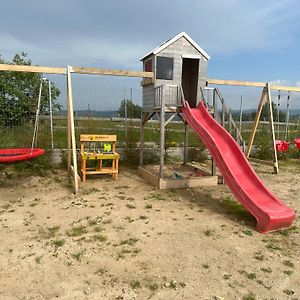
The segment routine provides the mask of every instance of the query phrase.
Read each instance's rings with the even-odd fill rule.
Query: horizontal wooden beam
[[[254,158],[250,157],[247,159],[251,162],[252,162],[265,165],[270,166],[271,166],[275,167],[276,165],[276,163],[272,161],[268,161]]]
[[[130,77],[153,78],[154,75],[153,72],[135,71],[122,70],[100,69],[96,68],[78,67],[71,67],[71,73],[85,74],[98,75],[124,76]],[[20,65],[0,64],[0,71],[4,71],[27,72],[41,73],[52,74],[61,74],[66,75],[66,68],[55,67],[33,66],[24,65]]]
[[[66,73],[66,68],[52,67],[35,66],[21,65],[14,65],[4,64],[0,64],[0,71],[6,71],[25,72],[41,73],[54,74],[60,74],[65,75]]]
[[[72,72],[75,73],[82,74],[101,75],[121,76],[133,77],[152,78],[153,78],[153,72],[135,71],[123,70],[103,69],[94,68],[78,67],[74,67],[76,66],[72,67]]]
[[[267,86],[267,83],[263,82],[240,81],[236,80],[231,80],[211,79],[207,79],[207,84],[224,85],[240,86],[255,87],[262,87],[262,88]],[[300,92],[300,87],[290,86],[270,85],[269,86],[271,90],[291,91],[296,92]]]
[[[264,82],[257,82],[243,81],[231,80],[213,79],[207,79],[207,84],[225,85],[241,86],[258,87],[265,87],[266,85],[266,83]]]

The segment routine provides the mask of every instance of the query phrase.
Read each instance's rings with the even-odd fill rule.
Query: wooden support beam
[[[278,174],[279,171],[278,166],[278,161],[276,145],[275,140],[275,133],[273,116],[273,112],[271,94],[269,85],[267,85],[267,97],[269,108],[269,123],[271,136],[272,148],[273,155],[274,171],[275,174]]]
[[[153,72],[135,71],[122,70],[102,69],[95,68],[79,67],[74,66],[73,68],[72,66],[72,73],[84,74],[97,75],[106,75],[117,76],[136,77],[149,78],[153,78]]]
[[[19,65],[0,64],[0,71],[6,71],[23,72],[42,73],[52,74],[56,74],[65,75],[66,73],[66,68],[52,67],[37,66]]]
[[[268,83],[262,82],[240,81],[236,80],[231,80],[211,79],[207,79],[206,84],[209,85],[209,84],[222,85],[242,86],[255,87],[266,87]],[[300,92],[300,87],[290,86],[270,85],[269,86],[270,90],[276,90],[287,91]]]
[[[69,113],[68,115],[70,119],[69,121],[70,123],[71,139],[72,157],[73,165],[72,165],[74,173],[74,192],[77,193],[79,188],[77,168],[77,159],[76,142],[75,131],[74,120],[73,99],[72,94],[71,73],[71,67],[67,65],[67,84],[68,92],[67,90],[68,96],[68,101]]]
[[[247,146],[246,157],[249,158],[252,146],[254,141],[255,135],[257,131],[257,128],[259,124],[259,122],[263,107],[267,101],[266,96],[267,91],[265,87],[262,92],[262,93],[259,104],[252,130],[251,134],[250,134]]]
[[[274,162],[272,161],[268,161],[254,158],[250,157],[249,158],[248,160],[252,162],[265,165],[274,167]]]

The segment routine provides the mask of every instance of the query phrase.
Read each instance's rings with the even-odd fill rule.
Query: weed
[[[137,207],[135,205],[131,204],[126,204],[125,206],[130,209],[134,209]]]
[[[141,288],[141,282],[137,280],[134,280],[130,282],[130,285],[132,289],[137,289]]]
[[[287,289],[283,290],[284,293],[288,295],[293,295],[294,293],[294,291],[290,289]]]
[[[254,273],[249,273],[243,270],[242,270],[238,271],[238,272],[246,277],[251,280],[257,279],[256,278],[256,274]]]
[[[152,292],[154,292],[158,290],[159,289],[159,285],[157,283],[153,282],[151,284],[150,282],[147,286],[148,289]]]
[[[87,230],[85,226],[81,225],[79,226],[70,228],[72,229],[67,232],[67,234],[68,236],[73,237],[80,236],[87,233]]]
[[[94,235],[93,238],[96,242],[97,241],[103,242],[107,240],[107,236],[100,234],[96,235]]]
[[[45,239],[47,239],[54,238],[54,237],[58,231],[60,227],[59,226],[55,226],[53,227],[48,228],[45,230],[44,228],[40,227],[38,231],[39,233],[40,238]]]
[[[260,270],[266,273],[271,273],[272,271],[273,270],[269,267],[267,268],[263,267],[261,268],[260,269]]]
[[[227,280],[231,278],[231,275],[230,275],[226,273],[223,275],[223,277],[226,281]]]
[[[253,236],[253,234],[252,230],[246,229],[247,230],[242,230],[242,234],[243,232],[244,234],[249,236]]]
[[[270,243],[266,245],[266,249],[267,248],[271,250],[281,250],[281,247],[274,242],[276,241],[271,241]]]
[[[80,251],[76,253],[71,254],[71,256],[75,259],[80,262],[81,260],[82,255],[84,254],[84,250],[83,250],[81,251]]]
[[[140,220],[144,220],[148,219],[148,217],[143,215],[139,217]]]
[[[132,246],[139,240],[135,238],[130,238],[126,240],[122,240],[120,243],[120,245],[128,245]]]
[[[152,205],[150,204],[146,204],[145,207],[145,209],[151,209],[152,207]]]
[[[42,256],[38,256],[36,257],[35,258],[35,262],[38,264],[42,263],[41,262]]]
[[[264,259],[264,255],[260,252],[256,252],[258,253],[255,253],[254,257],[256,260],[263,261]]]
[[[108,224],[112,223],[112,220],[111,219],[105,219],[107,220],[103,220],[102,223],[102,224],[106,225],[104,224]]]
[[[98,275],[101,274],[102,275],[108,271],[104,268],[100,268],[98,269],[96,269],[98,270],[94,273]]]
[[[295,226],[292,226],[290,227],[279,231],[278,234],[285,236],[289,236],[294,233],[298,233],[300,232],[299,227]]]
[[[205,235],[208,236],[212,236],[214,234],[214,230],[210,229],[206,229],[204,232]]]
[[[286,260],[282,263],[285,265],[291,268],[294,268],[294,263],[288,260]]]
[[[105,229],[100,226],[96,226],[95,228],[94,226],[94,231],[96,232],[100,232],[104,230]]]
[[[283,273],[289,276],[293,273],[293,270],[287,270],[283,271]]]
[[[243,296],[242,300],[255,300],[256,298],[255,299],[255,294],[254,294],[251,292],[247,294],[248,295]]]
[[[54,247],[57,248],[61,247],[65,244],[65,240],[63,239],[59,240],[56,240],[52,242],[52,245],[56,246]]]
[[[130,223],[134,222],[134,218],[133,220],[132,218],[128,216],[124,218],[126,219],[124,220],[126,220]]]

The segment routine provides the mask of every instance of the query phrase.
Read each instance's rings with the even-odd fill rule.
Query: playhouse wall
[[[198,102],[201,95],[199,91],[201,86],[203,89],[206,83],[207,65],[207,59],[192,45],[184,38],[186,37],[182,37],[176,41],[156,55],[151,55],[146,59],[152,58],[152,65],[154,73],[156,74],[156,56],[169,57],[174,58],[173,73],[173,80],[167,80],[155,79],[154,85],[143,86],[143,111],[151,111],[154,107],[154,88],[163,84],[168,85],[181,85],[182,69],[182,55],[189,56],[200,56],[199,70],[198,77],[198,92],[197,96]]]

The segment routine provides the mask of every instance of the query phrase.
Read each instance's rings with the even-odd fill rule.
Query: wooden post
[[[71,66],[67,66],[67,81],[68,97],[69,117],[70,126],[71,132],[71,145],[72,151],[74,180],[74,192],[77,193],[78,191],[78,183],[77,162],[76,142],[75,131],[74,120],[73,99],[72,95],[71,74]]]
[[[213,94],[213,115],[214,119],[216,119],[217,113],[217,104],[216,93],[216,89],[214,89]],[[213,157],[211,156],[212,165],[211,166],[211,175],[214,176],[216,175],[216,165]],[[224,106],[222,101],[222,116],[223,116]],[[223,123],[222,126],[224,126]],[[223,117],[222,118],[223,121]]]
[[[265,105],[267,98],[266,100],[266,95],[267,91],[265,87],[264,86],[262,93],[259,104],[255,119],[253,126],[252,131],[249,138],[247,147],[246,156],[248,158],[249,158],[251,150],[255,136],[259,122],[263,107]]]
[[[67,166],[68,174],[70,177],[71,167],[71,121],[70,112],[69,89],[69,83],[68,76],[66,77],[67,79]]]
[[[144,128],[146,120],[147,113],[142,112],[141,117],[141,122],[140,139],[140,161],[139,163],[140,167],[143,167],[144,163]]]
[[[183,156],[184,160],[184,164],[185,166],[188,162],[188,134],[189,136],[188,129],[188,125],[186,121],[184,123],[184,151]]]
[[[277,174],[278,174],[279,169],[278,168],[278,162],[276,145],[275,140],[275,133],[273,115],[273,111],[272,102],[269,84],[267,84],[267,96],[269,108],[269,121],[270,129],[272,144],[273,155],[274,169],[274,173]]]
[[[161,106],[160,111],[160,176],[159,176],[162,180],[164,177],[164,164],[165,146],[165,90],[163,85],[162,88]]]

